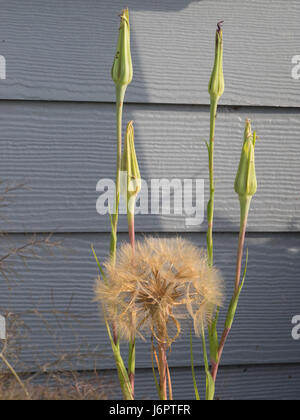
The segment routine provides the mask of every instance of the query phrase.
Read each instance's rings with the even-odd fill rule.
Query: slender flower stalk
[[[207,236],[207,246],[208,262],[212,268],[214,263],[213,240],[214,210],[215,187],[214,172],[214,159],[215,131],[218,103],[225,90],[225,86],[223,68],[223,33],[222,26],[223,22],[219,22],[217,26],[215,48],[215,57],[213,69],[209,83],[210,105],[210,140],[207,145],[209,158],[209,178],[210,198],[208,203],[207,212],[208,225]],[[211,364],[215,366],[218,362],[218,343],[217,324],[219,311],[218,310],[216,316],[208,327],[209,344]],[[208,388],[212,382],[212,381],[208,370],[206,368],[207,383]],[[208,390],[206,394],[211,395],[215,390]]]
[[[134,143],[134,132],[133,121],[130,121],[127,126],[124,149],[121,166],[121,192],[126,200],[127,206],[128,225],[130,242],[132,249],[132,262],[134,265],[135,245],[135,206],[137,197],[141,189],[141,178]],[[135,372],[135,352],[136,348],[135,344],[136,340],[134,336],[130,338],[129,345],[128,372],[133,394],[134,394]]]
[[[104,318],[104,322],[107,329],[108,334],[112,349],[115,360],[117,370],[120,384],[123,395],[125,400],[133,400],[134,396],[130,381],[130,379],[127,371],[121,354],[119,337],[115,338],[111,330],[107,317],[106,309],[104,304],[102,302],[102,310]],[[92,251],[99,270],[99,274],[98,276],[97,283],[102,282],[109,288],[108,280],[92,245]],[[115,323],[112,324],[115,325]]]
[[[122,121],[124,100],[127,87],[131,82],[133,77],[133,72],[130,47],[130,34],[129,13],[127,8],[122,12],[116,53],[111,73],[116,89],[116,114],[117,136],[116,192],[115,197],[115,206],[111,222],[110,260],[114,267],[116,263],[117,241],[118,218],[120,197],[121,168],[122,156]],[[129,374],[126,368],[121,355],[119,333],[116,322],[113,320],[111,324],[111,328],[108,320],[105,306],[103,304],[103,312],[106,326],[117,368],[120,383],[124,398],[127,400],[133,400],[134,398],[130,377],[135,365],[135,346],[132,345],[129,356],[130,367]],[[100,264],[94,249],[92,248],[100,273],[99,278],[109,287],[107,278]]]
[[[121,15],[121,20],[116,54],[112,68],[111,75],[116,87],[116,113],[117,135],[117,157],[115,207],[112,219],[110,249],[110,258],[115,265],[116,260],[117,238],[118,220],[120,196],[121,168],[122,152],[122,123],[124,99],[127,87],[131,82],[133,77],[133,71],[130,46],[130,32],[129,13],[128,9],[124,9]],[[112,327],[114,340],[116,345],[118,341],[118,332],[115,324],[113,323]]]
[[[113,65],[111,74],[116,87],[116,109],[117,131],[117,159],[116,188],[115,207],[112,222],[112,228],[110,250],[110,255],[113,262],[115,263],[116,256],[117,240],[118,214],[119,210],[120,194],[121,163],[122,159],[122,121],[124,100],[127,87],[131,82],[133,77],[133,71],[130,46],[130,31],[129,14],[128,9],[124,9],[121,15],[121,21],[117,49]]]
[[[244,283],[246,275],[248,260],[248,252],[247,256],[244,274],[241,283],[241,271],[248,217],[252,199],[257,190],[257,182],[255,168],[255,155],[256,135],[255,131],[252,135],[251,122],[247,119],[246,124],[243,147],[238,171],[235,183],[235,192],[239,195],[240,205],[240,231],[237,258],[235,284],[234,293],[228,311],[225,326],[218,350],[218,362],[212,366],[212,376],[214,381],[216,381],[219,366],[220,362],[226,342],[231,330],[237,308],[239,299]]]
[[[215,129],[218,103],[224,92],[225,87],[223,71],[223,31],[221,25],[224,22],[219,22],[216,34],[215,57],[214,65],[209,84],[210,103],[211,101],[210,110],[210,140],[208,145],[209,163],[209,174],[210,196],[207,212],[208,221],[207,244],[208,260],[210,265],[213,266],[213,233],[214,211],[214,198],[215,194],[214,171],[214,153],[215,133]]]

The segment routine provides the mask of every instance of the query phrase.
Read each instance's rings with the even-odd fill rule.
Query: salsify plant
[[[121,169],[121,192],[126,202],[127,207],[128,225],[129,236],[133,261],[135,257],[135,208],[137,197],[141,189],[141,177],[134,144],[134,130],[133,121],[130,121],[127,126],[125,138],[124,150],[122,158]],[[132,394],[134,397],[135,365],[136,339],[135,334],[132,334],[129,339],[128,372],[130,382],[132,390]]]
[[[123,111],[125,94],[128,86],[131,82],[133,77],[133,69],[131,56],[130,37],[130,30],[129,13],[128,9],[124,9],[120,16],[121,21],[120,24],[117,48],[111,72],[112,79],[115,84],[116,92],[116,118],[117,138],[116,187],[114,210],[111,220],[110,260],[114,266],[116,262],[118,221],[121,188],[122,158],[122,133]],[[135,359],[135,342],[130,342],[129,353],[129,366],[127,370],[121,354],[118,325],[113,321],[110,325],[107,318],[104,307],[103,309],[105,322],[111,345],[115,360],[119,378],[124,398],[128,400],[134,399],[134,381]],[[91,247],[99,269],[99,276],[102,276],[103,280],[107,281],[93,246]]]
[[[225,324],[221,339],[219,341],[217,328],[219,313],[218,309],[214,320],[208,325],[209,345],[210,352],[211,370],[208,369],[208,359],[206,350],[205,335],[203,330],[203,347],[206,377],[206,400],[213,400],[215,395],[215,386],[221,359],[225,345],[232,327],[242,289],[245,281],[248,262],[248,250],[247,255],[243,278],[241,279],[245,239],[249,212],[252,199],[256,192],[257,188],[257,182],[255,168],[255,156],[256,132],[252,133],[251,124],[250,120],[246,120],[246,124],[242,152],[234,187],[240,201],[240,229],[237,258],[234,291],[227,313]],[[210,135],[210,143],[207,144],[209,157],[210,200],[208,204],[207,216],[208,220],[207,249],[210,265],[213,266],[213,230],[215,189],[214,180],[214,158],[215,136],[215,129],[217,113],[217,105],[220,98],[224,92],[225,87],[223,69],[223,33],[222,26],[223,22],[219,22],[217,26],[215,50],[215,61],[209,85],[209,93],[211,98]],[[192,341],[191,344],[191,354],[193,378],[196,398],[199,399],[199,393],[194,372],[192,348]]]
[[[126,90],[128,86],[131,82],[133,77],[133,71],[130,44],[130,31],[129,14],[128,9],[124,9],[121,15],[121,19],[117,49],[112,69],[112,78],[116,87],[116,111],[117,133],[117,162],[116,185],[116,191],[115,206],[112,221],[112,229],[110,251],[110,255],[113,261],[115,260],[117,243],[117,232],[120,197],[121,170],[122,154],[122,121],[124,101]]]
[[[215,194],[214,171],[215,130],[218,104],[225,88],[223,69],[223,37],[222,22],[218,23],[215,47],[215,59],[212,73],[209,83],[210,105],[210,138],[208,143],[210,196],[207,210],[208,226],[206,251],[179,237],[173,239],[148,237],[137,242],[135,238],[135,208],[138,195],[141,190],[141,176],[135,149],[133,120],[128,123],[124,139],[124,151],[122,145],[122,117],[125,92],[132,79],[133,75],[130,47],[130,35],[129,13],[127,8],[122,12],[117,49],[112,71],[112,78],[116,86],[117,157],[116,191],[114,212],[111,218],[111,237],[109,258],[101,265],[93,247],[92,248],[99,270],[95,288],[95,299],[100,305],[115,360],[122,392],[125,399],[130,400],[135,399],[135,376],[136,342],[137,338],[149,342],[154,379],[160,400],[173,399],[171,374],[168,363],[169,352],[176,342],[185,326],[190,325],[197,336],[202,336],[202,341],[206,379],[206,400],[214,400],[217,375],[224,347],[231,329],[246,276],[248,253],[243,278],[242,267],[246,230],[251,201],[257,187],[254,156],[256,141],[256,133],[252,133],[251,124],[247,119],[241,157],[235,184],[235,190],[239,197],[241,217],[234,292],[227,313],[224,330],[220,341],[217,330],[219,313],[224,301],[224,283],[221,273],[214,265],[213,240],[214,205]],[[117,248],[119,204],[121,193],[126,201],[128,221],[129,243],[123,243]],[[190,342],[193,381],[196,399],[200,399],[194,367],[193,347],[191,331]],[[121,341],[129,342],[127,367],[121,352]],[[209,347],[209,357],[206,345],[206,330],[208,331]]]

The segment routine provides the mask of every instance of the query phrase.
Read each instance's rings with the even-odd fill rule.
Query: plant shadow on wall
[[[132,11],[139,10],[143,10],[147,11],[147,10],[164,12],[169,12],[178,11],[182,10],[186,8],[192,3],[200,3],[205,0],[166,0],[162,1],[156,0],[145,1],[135,0],[128,0],[126,4]]]
[[[131,35],[132,55],[134,67],[134,78],[132,84],[132,89],[126,93],[126,101],[136,103],[148,103],[150,98],[152,103],[156,103],[156,98],[150,96],[154,93],[149,91],[146,78],[147,75],[151,77],[151,84],[155,85],[158,75],[162,78],[170,78],[168,85],[172,81],[173,87],[178,82],[173,80],[174,65],[178,65],[178,62],[174,62],[174,57],[169,61],[166,55],[174,46],[172,41],[174,37],[174,27],[171,20],[167,19],[168,13],[172,16],[172,12],[179,12],[185,9],[192,3],[202,3],[202,1],[194,0],[184,0],[150,1],[128,0],[125,6],[129,8],[131,15],[132,31]],[[100,52],[106,59],[108,48],[113,45],[108,38],[107,33],[111,37],[111,29],[114,22],[113,16],[117,17],[122,7],[121,3],[116,2],[112,5],[110,1],[109,7],[105,7],[105,4],[99,5],[95,8],[95,13],[100,13],[103,17],[104,24],[107,25],[107,30],[101,32],[102,40],[107,49]],[[165,12],[164,24],[157,19],[155,12]],[[103,69],[108,75],[109,69],[105,62]],[[168,89],[166,89],[166,96],[164,102],[168,102]],[[149,73],[150,69],[150,62],[152,66],[150,75]],[[114,51],[112,47],[111,52],[113,57]],[[179,84],[185,80],[178,80]],[[159,44],[163,48],[157,48]],[[177,13],[177,18],[181,15]],[[104,48],[100,45],[101,50]]]

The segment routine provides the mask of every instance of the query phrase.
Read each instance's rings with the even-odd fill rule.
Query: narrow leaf
[[[196,377],[195,373],[194,362],[193,350],[192,335],[192,329],[190,332],[190,347],[191,361],[191,365],[193,381],[195,394],[196,400],[200,400],[200,397],[197,385]]]
[[[91,248],[95,259],[99,270],[101,275],[102,275],[104,281],[106,281],[106,277],[104,272],[102,268],[98,258],[94,249],[93,245],[91,245]]]

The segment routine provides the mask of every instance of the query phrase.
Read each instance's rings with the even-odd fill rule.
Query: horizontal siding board
[[[53,363],[63,355],[68,356],[63,366],[79,369],[108,369],[114,366],[107,338],[107,334],[99,316],[97,306],[93,301],[93,290],[96,273],[96,268],[90,249],[92,242],[101,261],[108,255],[109,235],[76,234],[72,235],[54,235],[54,239],[63,239],[64,255],[58,251],[56,256],[29,261],[26,270],[17,260],[14,267],[18,275],[8,290],[8,285],[2,281],[0,289],[0,312],[9,311],[21,314],[30,329],[22,341],[23,345],[22,360],[30,370],[46,363]],[[300,288],[299,283],[299,267],[300,238],[298,234],[250,234],[247,240],[250,258],[246,283],[241,299],[236,322],[225,352],[223,361],[225,365],[279,363],[299,363],[299,343],[291,338],[292,319],[299,311]],[[215,239],[215,264],[222,269],[227,287],[227,304],[233,287],[237,239],[237,234],[216,234]],[[170,359],[170,366],[189,366],[189,328],[186,324],[181,339],[174,345]],[[149,343],[138,342],[137,367],[150,367],[146,356],[149,352]],[[195,338],[194,345],[196,365],[201,364],[200,341]],[[205,247],[205,235],[190,234],[185,236]],[[24,240],[24,235],[13,235],[11,240],[21,244]],[[121,234],[120,241],[126,240],[127,235]],[[224,321],[224,310],[220,322],[221,327]],[[1,249],[6,245],[2,240]]]
[[[128,91],[127,100],[133,102],[207,104],[209,100],[207,87],[213,60],[214,36],[217,20],[225,19],[225,58],[224,63],[227,89],[221,103],[232,105],[288,106],[299,107],[300,82],[292,79],[292,57],[298,53],[300,5],[298,1],[271,0],[264,2],[257,0],[223,1],[219,0],[209,1],[178,0],[152,1],[128,0],[127,4],[132,12],[132,49],[135,73],[134,80]],[[110,78],[110,70],[115,50],[118,25],[118,17],[122,4],[108,0],[76,0],[70,1],[54,0],[50,3],[33,0],[23,2],[11,0],[1,3],[2,24],[0,32],[1,52],[7,59],[7,80],[1,82],[0,99],[8,99],[111,102],[114,96],[114,88]]]
[[[220,369],[216,390],[216,400],[299,400],[300,386],[300,365],[293,366],[281,366],[239,367]],[[175,400],[181,399],[186,400],[195,399],[193,386],[190,369],[175,369],[171,371],[173,391]],[[138,371],[136,377],[136,399],[156,399],[157,396],[151,371]],[[202,399],[205,399],[203,392],[205,380],[205,372],[197,369],[196,373],[199,384],[199,390]],[[120,393],[116,393],[114,398],[121,397]]]
[[[107,232],[111,229],[108,216],[100,216],[96,211],[96,200],[101,194],[95,191],[98,179],[115,178],[115,155],[116,151],[114,106],[109,104],[44,103],[2,102],[0,106],[1,140],[1,160],[0,179],[5,182],[24,183],[27,188],[14,193],[14,199],[6,206],[1,208],[0,230],[15,232]],[[251,108],[225,108],[220,109],[217,122],[215,159],[216,179],[216,210],[215,231],[239,231],[239,205],[233,186],[239,160],[246,117],[251,117],[260,139],[257,145],[256,159],[259,188],[253,202],[249,223],[249,231],[300,231],[300,210],[298,197],[300,172],[299,161],[300,145],[298,138],[300,127],[300,112],[296,110],[270,110]],[[152,179],[190,179],[199,178],[205,180],[205,206],[208,198],[208,159],[204,139],[208,137],[209,117],[208,107],[135,105],[127,105],[124,120],[134,119],[136,130],[136,146],[142,177],[148,181]],[[200,226],[186,226],[186,216],[158,215],[138,215],[136,221],[137,231],[167,231],[171,232],[206,230],[206,222]],[[127,219],[122,216],[120,222],[120,231],[127,231]]]
[[[219,373],[216,389],[216,400],[299,400],[300,384],[300,367],[297,363],[296,365],[276,365],[254,366],[221,367]],[[76,377],[77,381],[82,385],[89,384],[96,387],[102,386],[106,392],[106,397],[110,400],[120,400],[122,397],[118,383],[117,375],[115,371],[99,371],[95,372],[80,372]],[[190,368],[172,368],[171,372],[174,400],[195,400]],[[151,369],[137,369],[135,381],[136,385],[135,390],[137,400],[143,399],[148,400],[158,399],[153,379],[153,375]],[[51,387],[56,387],[57,381],[50,375],[41,375],[33,379],[32,384],[42,385],[46,384]],[[205,398],[204,394],[205,374],[203,369],[196,368],[196,372],[201,398]],[[71,376],[69,380],[72,386],[75,377]],[[68,383],[67,377],[63,380]]]

